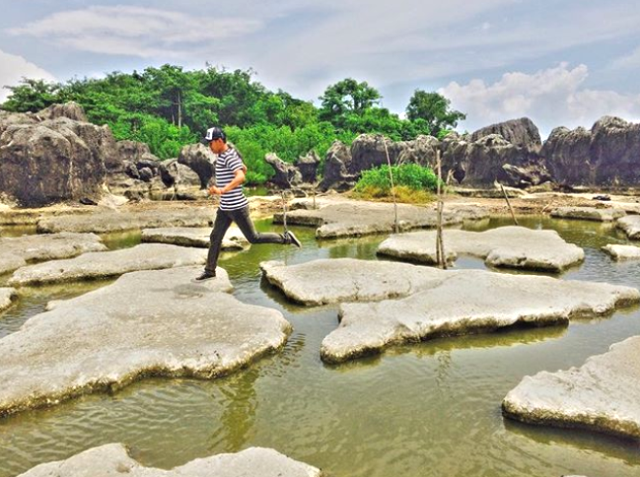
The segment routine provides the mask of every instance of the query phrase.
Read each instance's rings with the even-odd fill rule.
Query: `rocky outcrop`
[[[444,230],[443,237],[445,252],[449,261],[455,260],[458,255],[468,255],[483,258],[488,267],[536,270],[540,271],[559,272],[584,260],[584,251],[576,245],[565,242],[555,230],[534,230],[523,227],[509,226],[479,232],[456,230]],[[401,260],[436,265],[436,231],[422,231],[391,236],[380,245],[377,252],[379,255],[390,256]]]
[[[215,168],[214,166],[215,156],[211,150],[205,145],[198,143],[199,144],[188,145],[182,148],[178,158],[178,163],[186,166],[193,170],[198,175],[200,182],[200,187],[204,189],[208,187],[215,174]]]
[[[430,167],[435,170],[437,162],[437,152],[441,146],[440,142],[437,138],[430,136],[420,135],[413,141],[408,141],[401,143],[402,149],[398,155],[396,164],[400,165],[405,164],[416,164]]]
[[[182,200],[187,199],[196,199],[202,186],[201,179],[195,171],[186,165],[182,164],[177,160],[168,160],[161,164],[159,170],[160,176],[165,186],[174,190],[177,198]]]
[[[8,281],[11,286],[38,285],[73,281],[101,279],[122,275],[130,272],[148,270],[157,270],[205,263],[207,251],[199,249],[163,244],[141,244],[134,247],[110,251],[86,253],[71,259],[51,261],[24,267],[17,270]]]
[[[219,267],[216,280],[196,284],[190,282],[203,269],[197,266],[126,274],[112,284],[73,299],[50,303],[47,311],[31,318],[16,332],[0,339],[0,382],[12,384],[0,387],[0,415],[56,404],[80,395],[97,392],[113,392],[146,377],[187,377],[207,379],[217,378],[246,367],[259,358],[283,347],[292,328],[278,310],[243,303],[227,293],[232,288],[226,272]]]
[[[348,170],[351,174],[359,174],[363,171],[382,166],[388,164],[387,153],[391,164],[393,165],[397,164],[398,159],[404,148],[404,143],[400,142],[396,142],[380,134],[362,134],[353,141],[351,148],[351,152],[352,160]]]
[[[633,124],[616,117],[604,117],[595,123],[590,132],[582,128],[571,131],[566,128],[555,128],[543,147],[541,152],[555,181],[571,185],[618,187],[633,187],[640,183],[640,124]]]
[[[255,475],[258,468],[260,477],[322,477],[322,472],[318,469],[292,459],[271,449],[251,447],[235,454],[223,454],[197,459],[179,467],[169,470],[158,469],[143,466],[129,456],[126,448],[120,444],[109,444],[87,450],[66,460],[42,464],[19,476],[20,477],[55,477],[108,476],[123,474],[132,477],[215,477],[244,477]]]
[[[47,235],[31,235],[19,237],[12,237],[0,238],[0,274],[8,273],[22,267],[26,266],[28,262],[36,262],[69,258],[88,252],[99,252],[107,250],[106,246],[102,243],[99,236],[92,234],[64,233]]]
[[[294,163],[294,166],[298,168],[303,182],[314,184],[317,180],[318,170],[321,160],[315,150],[311,150],[307,155],[299,157]]]
[[[293,165],[287,163],[281,159],[274,153],[268,153],[265,157],[265,161],[272,166],[275,172],[274,176],[269,181],[278,188],[287,190],[299,185],[302,181],[302,177],[299,170]]]
[[[64,117],[72,120],[86,123],[88,120],[83,108],[77,102],[72,101],[62,104],[54,104],[44,109],[37,113],[37,116],[43,119],[47,119],[51,120]]]
[[[471,134],[471,142],[475,142],[488,135],[496,134],[501,136],[507,141],[516,147],[521,148],[529,152],[539,152],[542,145],[540,134],[538,129],[531,119],[524,117],[523,118],[511,120],[491,125],[480,129]]]
[[[334,189],[338,191],[344,191],[353,188],[357,179],[357,176],[348,172],[352,162],[352,158],[350,150],[347,146],[340,141],[334,141],[327,153],[325,161],[323,179],[319,186],[320,190],[327,191],[325,190]]]
[[[613,345],[607,353],[589,358],[583,366],[551,373],[544,371],[534,376],[527,376],[512,390],[506,396],[502,405],[504,416],[528,423],[561,427],[573,427],[640,440],[640,337],[636,336]]]

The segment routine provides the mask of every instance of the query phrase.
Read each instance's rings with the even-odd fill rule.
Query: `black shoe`
[[[195,279],[196,282],[202,282],[211,279],[216,278],[216,274],[207,271],[203,271],[201,275],[196,278]]]
[[[284,235],[287,244],[291,244],[297,246],[295,247],[301,248],[302,246],[301,242],[299,240],[294,234],[293,232],[289,231],[287,231]]]

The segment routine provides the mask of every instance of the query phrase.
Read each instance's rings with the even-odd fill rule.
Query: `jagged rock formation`
[[[215,156],[209,148],[202,144],[198,143],[199,144],[188,145],[182,148],[178,158],[178,163],[187,166],[194,171],[199,177],[201,188],[207,188],[215,173],[214,162]]]
[[[329,189],[334,189],[340,191],[349,189],[353,187],[357,178],[355,175],[349,173],[348,170],[351,166],[352,160],[351,152],[347,146],[340,141],[334,141],[327,153],[325,163],[324,176],[319,186],[321,190],[325,191]]]
[[[281,159],[274,153],[268,153],[265,157],[265,161],[273,167],[275,174],[270,180],[270,182],[280,189],[291,189],[291,188],[299,185],[302,181],[302,177],[299,170],[293,165],[287,163]]]
[[[479,140],[486,136],[493,134],[498,134],[513,145],[517,147],[523,148],[530,152],[537,152],[541,149],[542,144],[538,128],[531,119],[525,117],[495,124],[482,128],[474,132],[471,136],[471,141],[474,142]]]

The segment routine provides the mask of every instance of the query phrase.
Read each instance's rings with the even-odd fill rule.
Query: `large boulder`
[[[293,165],[287,163],[281,159],[274,153],[267,153],[264,160],[273,167],[275,174],[270,180],[270,182],[280,189],[289,189],[299,185],[302,181],[302,177],[299,170]]]
[[[13,113],[6,111],[0,110],[0,137],[8,127],[12,125],[25,124],[34,124],[38,122],[38,119],[31,113]]]
[[[437,162],[437,152],[440,148],[440,142],[437,138],[430,136],[420,135],[413,141],[409,141],[402,143],[398,143],[402,148],[395,162],[399,165],[406,164],[417,164],[423,166],[429,166],[435,170]]]
[[[307,155],[299,157],[294,163],[294,166],[297,167],[301,175],[303,182],[308,183],[315,183],[317,179],[318,167],[321,161],[321,160],[317,153],[312,149]]]
[[[71,121],[61,118],[39,124],[10,126],[0,137],[0,191],[15,199],[23,206],[40,206],[64,200],[76,199],[99,195],[105,175],[103,157],[91,148],[97,144],[82,139],[73,129],[63,125],[60,121]],[[87,131],[91,127],[102,129],[83,122],[89,126],[80,128]]]
[[[88,122],[88,119],[82,106],[74,101],[72,101],[62,104],[54,104],[38,112],[37,116],[44,120],[48,119],[51,120],[64,117],[75,121],[84,122]]]
[[[498,134],[515,146],[522,148],[530,152],[539,152],[542,145],[539,131],[536,125],[529,118],[523,117],[523,118],[511,120],[491,125],[480,129],[471,134],[471,141],[474,142],[492,134]]]
[[[352,162],[352,158],[350,150],[345,144],[340,141],[334,141],[327,153],[325,163],[323,178],[319,186],[321,190],[325,191],[329,189],[335,189],[341,191],[351,189],[355,184],[356,176],[347,172]]]
[[[194,199],[199,192],[202,185],[201,178],[196,172],[186,165],[183,164],[174,159],[161,163],[159,170],[162,181],[166,187],[171,187],[178,198],[189,199]]]
[[[215,174],[215,170],[214,166],[215,156],[209,148],[202,144],[196,144],[188,145],[182,148],[178,158],[178,163],[188,166],[191,169],[198,175],[201,188],[207,188],[211,180]]]
[[[396,164],[399,157],[404,148],[404,144],[396,142],[380,134],[362,134],[353,141],[351,148],[351,152],[352,160],[348,170],[351,174],[358,174],[365,170],[376,168],[387,164],[389,160],[392,164]]]
[[[591,132],[581,127],[573,130],[564,127],[560,127],[552,130],[541,151],[541,155],[545,158],[547,167],[554,180],[559,183],[574,186],[586,185],[595,183],[595,167],[591,160],[590,150],[591,144]]]

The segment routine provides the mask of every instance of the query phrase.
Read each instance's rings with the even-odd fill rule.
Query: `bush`
[[[421,166],[416,164],[408,164],[404,165],[391,167],[395,187],[404,187],[416,191],[432,191],[436,190],[438,181],[437,177],[431,168]],[[379,194],[386,195],[390,194],[391,190],[391,185],[389,175],[389,167],[385,165],[363,172],[361,177],[355,187],[355,192],[361,193],[367,190],[371,193],[373,189],[377,189]]]

